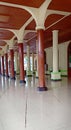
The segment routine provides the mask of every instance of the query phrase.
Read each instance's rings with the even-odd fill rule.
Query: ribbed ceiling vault
[[[29,44],[31,49],[31,53],[33,50],[35,53],[36,49],[36,44],[37,34],[35,28],[36,28],[36,24],[34,19],[33,19],[31,14],[27,11],[24,9],[19,8],[15,7],[7,6],[7,2],[8,3],[12,4],[11,3],[16,5],[16,4],[24,6],[36,8],[40,8],[40,6],[46,1],[44,0],[25,0],[13,0],[1,0],[0,2],[6,2],[6,5],[1,5],[0,3],[0,47],[3,46],[1,47],[5,46],[5,40],[10,40],[14,35],[15,34],[7,29],[12,29],[19,30],[23,25],[27,25],[25,29],[25,30],[29,30],[28,34],[25,35],[24,40],[24,50],[26,53],[26,48],[27,44]],[[68,1],[62,0],[52,0],[49,5],[47,9],[47,14],[49,10],[50,11],[52,12],[48,15],[47,16],[45,22],[45,29],[44,33],[45,41],[45,48],[52,46],[52,31],[55,30],[59,30],[59,43],[61,43],[65,41],[71,40],[71,0],[66,0]],[[70,14],[68,15],[64,15],[64,12],[66,13],[66,12]],[[26,24],[28,20],[31,22],[28,22],[28,24]],[[17,45],[18,44],[14,45],[17,46]],[[54,12],[55,10],[55,14]],[[30,20],[29,19],[32,19]]]

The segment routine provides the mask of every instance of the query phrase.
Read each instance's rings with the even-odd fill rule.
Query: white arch
[[[35,21],[37,26],[39,27],[37,28],[44,28],[45,17],[48,5],[49,5],[52,0],[45,0],[45,2],[39,7],[41,8],[36,8],[24,6],[16,4],[9,3],[5,2],[0,2],[1,6],[2,5],[13,7],[20,8],[25,10],[29,13],[31,14]],[[44,13],[41,13],[42,12]]]
[[[35,20],[35,16],[33,10],[37,10],[35,7],[35,9],[31,7],[24,6],[16,4],[9,3],[5,2],[0,2],[1,6],[2,5],[13,7],[20,8],[25,10],[32,15]]]
[[[41,28],[44,29],[44,22],[45,22],[46,11],[47,11],[47,8],[48,6],[52,0],[45,0],[45,2],[40,6],[40,8],[27,7],[27,6],[18,5],[18,4],[7,3],[7,2],[0,2],[1,5],[10,6],[10,7],[16,7],[17,8],[23,9],[25,10],[33,16],[26,22],[29,23],[30,20],[32,20],[32,17],[33,17],[36,23],[36,29],[41,29]],[[20,30],[13,30],[13,29],[4,29],[4,30],[8,30],[14,33],[15,36],[19,39],[19,42],[22,39],[23,33],[24,32],[26,25],[23,25],[23,27]],[[43,13],[41,13],[42,11]],[[20,34],[20,35],[19,35]],[[19,37],[20,36],[20,37]]]
[[[19,30],[10,29],[6,28],[8,29],[4,28],[0,28],[1,30],[5,30],[9,31],[13,33],[15,37],[17,37],[17,33]],[[0,41],[4,41],[6,40],[2,40]]]

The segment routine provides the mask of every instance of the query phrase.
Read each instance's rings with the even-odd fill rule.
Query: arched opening
[[[68,76],[70,79],[71,76],[71,41],[68,47]]]

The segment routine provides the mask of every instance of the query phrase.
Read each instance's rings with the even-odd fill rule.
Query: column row
[[[15,76],[14,63],[14,50],[12,49],[10,49],[9,56],[9,65],[8,62],[8,54],[7,53],[3,56],[1,58],[1,73],[3,76],[10,77],[12,79],[16,79]],[[21,44],[18,44],[19,50],[19,56],[20,70],[20,83],[26,83],[25,79],[24,68],[24,63],[23,50],[23,43],[19,43]],[[17,61],[17,56],[16,59]],[[4,64],[4,62],[5,62],[5,63]],[[4,65],[5,65],[6,66],[4,66]],[[5,70],[4,68],[5,67]]]
[[[39,29],[38,31],[37,29],[37,37],[38,35],[37,40],[37,44],[38,44],[37,46],[38,50],[37,48],[38,52],[38,68],[37,66],[38,70],[37,69],[38,73],[37,71],[38,75],[39,83],[38,90],[41,91],[46,91],[47,89],[45,82],[45,72],[44,63],[45,65],[44,60],[44,31],[43,29]],[[54,80],[61,80],[61,76],[59,72],[58,71],[58,31],[56,30],[54,31],[53,32],[53,72],[51,74],[51,79]],[[23,43],[19,43],[18,45],[19,51],[19,55],[20,71],[20,83],[26,83],[25,78],[24,63],[24,58],[23,47]],[[14,54],[13,49],[10,49],[10,70],[11,76],[10,74],[11,79],[15,79],[14,63]],[[28,72],[27,70],[28,75],[30,75],[30,53],[29,46],[27,47],[28,63],[28,70],[27,68]],[[4,75],[5,75],[4,68],[4,56],[2,56],[1,61],[1,74]],[[6,76],[9,77],[8,72],[8,56],[6,53],[5,55],[6,71]]]

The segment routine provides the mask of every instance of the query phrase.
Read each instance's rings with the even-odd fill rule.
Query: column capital
[[[22,39],[18,39],[18,44],[23,43],[24,40]]]
[[[21,41],[17,43],[19,44],[17,45],[22,44],[24,43]]]
[[[14,45],[13,44],[9,44],[9,50],[13,49],[14,47]]]
[[[1,56],[4,56],[4,52],[5,51],[1,50]]]
[[[8,48],[9,48],[7,44],[3,49],[3,52],[6,53],[8,52]]]
[[[9,50],[13,50],[13,47],[9,47]]]
[[[27,45],[28,50],[30,47],[30,45]]]
[[[17,36],[18,40],[18,43],[23,43],[24,39],[24,30],[23,29],[18,32],[18,38]]]
[[[53,32],[57,32],[58,34],[59,30],[54,30],[51,32],[55,33]]]
[[[38,25],[37,27],[36,25],[36,30],[45,30],[45,27],[40,25]]]

